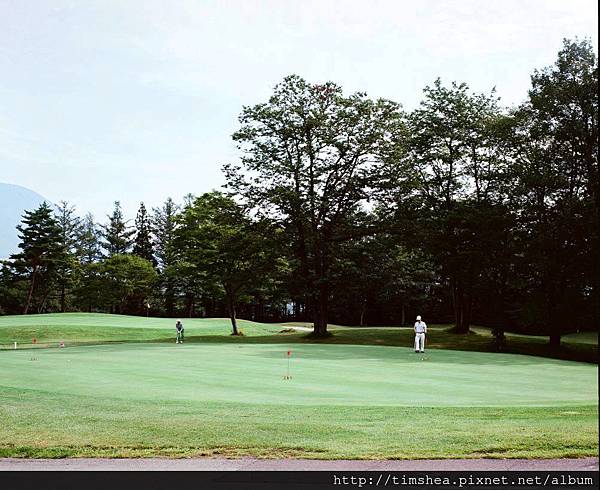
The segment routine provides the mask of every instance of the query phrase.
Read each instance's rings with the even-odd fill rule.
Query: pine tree
[[[58,269],[66,254],[62,241],[61,229],[49,205],[45,202],[33,211],[25,211],[22,222],[17,228],[20,240],[19,247],[22,251],[11,256],[12,264],[17,273],[28,277],[29,284],[26,302],[22,313],[27,315],[35,297],[37,300],[38,312],[41,312],[53,285],[56,281]]]
[[[115,201],[112,215],[108,216],[109,222],[105,225],[101,225],[102,229],[101,235],[104,239],[101,243],[107,254],[110,257],[117,254],[127,254],[131,249],[133,230],[129,227],[124,219],[120,203],[119,201]]]
[[[78,266],[76,253],[78,237],[78,231],[81,223],[81,219],[75,215],[75,207],[70,205],[66,201],[62,201],[57,205],[56,216],[57,222],[60,229],[61,243],[65,253],[64,260],[59,263],[57,269],[59,288],[60,311],[65,313],[66,309],[68,291],[75,285]]]
[[[179,209],[172,199],[168,198],[162,207],[154,209],[153,219],[154,243],[158,265],[160,269],[160,288],[164,300],[164,304],[167,314],[171,315],[175,315],[176,293],[176,283],[173,270],[177,259],[173,243],[176,224],[175,219]]]
[[[173,264],[175,260],[175,253],[173,245],[174,232],[176,224],[175,218],[179,208],[170,197],[168,198],[162,207],[153,209],[154,212],[152,221],[154,236],[154,246],[160,267],[163,269]]]
[[[151,239],[152,230],[149,218],[144,204],[141,202],[135,221],[135,235],[133,249],[133,254],[145,259],[152,263],[156,268],[157,262],[154,256],[154,252]]]
[[[92,214],[88,213],[81,222],[77,234],[78,234],[77,243],[77,255],[82,264],[87,265],[98,261],[101,257],[100,232],[95,222]]]

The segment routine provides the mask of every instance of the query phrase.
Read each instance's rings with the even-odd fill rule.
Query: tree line
[[[170,199],[150,212],[141,204],[133,225],[124,217],[118,201],[106,223],[97,224],[91,214],[81,218],[67,202],[53,208],[47,204],[26,212],[19,227],[20,249],[0,268],[0,310],[4,314],[58,311],[93,311],[174,316],[228,316],[237,335],[237,316],[266,322],[295,319],[313,322],[315,336],[327,336],[327,324],[405,324],[420,312],[431,321],[453,323],[457,333],[466,333],[473,323],[492,327],[500,339],[506,329],[548,335],[555,346],[566,331],[598,328],[600,316],[600,177],[598,165],[598,63],[589,40],[565,40],[554,65],[534,71],[526,100],[516,107],[503,107],[495,92],[475,93],[464,83],[443,84],[439,79],[424,89],[421,104],[410,112],[392,100],[370,98],[362,92],[346,95],[336,83],[312,84],[294,74],[277,85],[267,102],[242,108],[234,138],[241,156],[238,163],[223,166],[227,184],[223,191],[186,196],[180,204]]]

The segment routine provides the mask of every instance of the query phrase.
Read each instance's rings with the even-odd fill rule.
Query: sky
[[[101,222],[118,199],[131,219],[142,200],[148,208],[160,205],[168,196],[180,202],[187,193],[200,194],[223,185],[222,165],[240,158],[231,139],[242,107],[266,101],[275,85],[288,74],[298,74],[312,83],[337,82],[346,92],[365,91],[371,97],[391,98],[410,110],[419,105],[423,88],[439,77],[445,82],[465,82],[476,92],[489,92],[494,86],[504,105],[516,105],[525,99],[533,70],[553,64],[564,38],[590,37],[597,53],[597,3],[590,0],[511,0],[497,1],[465,0],[335,0],[194,0],[0,0],[0,181],[25,186],[56,202],[63,200],[73,203],[81,214],[92,212]]]

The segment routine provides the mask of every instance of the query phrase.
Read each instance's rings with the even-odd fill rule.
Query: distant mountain
[[[31,210],[37,207],[44,201],[50,202],[42,196],[31,190],[17,185],[0,183],[0,259],[7,258],[18,250],[18,233],[15,227],[21,222],[22,216],[25,210]]]

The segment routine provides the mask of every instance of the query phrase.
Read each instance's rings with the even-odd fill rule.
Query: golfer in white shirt
[[[423,353],[425,345],[425,337],[427,330],[427,325],[421,320],[421,316],[417,316],[415,325],[414,323],[415,339],[415,352],[419,352]]]

